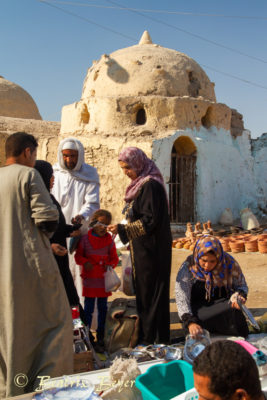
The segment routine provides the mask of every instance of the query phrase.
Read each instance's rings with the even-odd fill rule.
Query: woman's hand
[[[81,231],[80,230],[77,230],[73,231],[71,234],[70,232],[70,237],[76,237],[81,235]]]
[[[85,262],[87,263],[84,263],[84,266],[85,270],[89,272],[90,271],[93,269],[93,265],[89,262]]]
[[[107,230],[111,232],[113,234],[117,234],[118,232],[118,225],[116,224],[114,225],[108,225]]]
[[[237,297],[238,299],[242,304],[245,304],[246,300],[243,296],[239,295],[235,298],[232,299],[232,296],[230,300],[231,300],[231,307],[233,308],[240,309],[240,308],[237,302]]]
[[[197,335],[202,334],[203,330],[201,326],[195,323],[190,323],[188,327],[190,335],[195,336],[199,336]]]
[[[52,243],[51,246],[53,253],[58,256],[63,256],[67,254],[68,252],[66,248],[57,243]]]
[[[78,224],[82,223],[82,220],[84,220],[84,217],[81,215],[77,215],[71,219],[71,223],[74,224]]]

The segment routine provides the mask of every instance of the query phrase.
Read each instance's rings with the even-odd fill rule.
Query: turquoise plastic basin
[[[163,364],[158,364],[150,367],[147,371],[136,378],[135,386],[141,391],[144,400],[168,400],[194,387],[194,383],[192,366],[184,360],[176,360],[171,362]]]

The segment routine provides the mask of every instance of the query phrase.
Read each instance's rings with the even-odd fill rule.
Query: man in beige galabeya
[[[72,327],[70,310],[61,277],[55,260],[51,250],[48,237],[57,228],[58,213],[38,172],[32,168],[35,164],[37,143],[34,137],[23,132],[18,132],[9,136],[6,142],[6,164],[0,170],[1,189],[0,194],[0,345],[0,398],[19,395],[28,392],[33,391],[46,376],[53,377],[71,373],[73,360],[72,339]]]

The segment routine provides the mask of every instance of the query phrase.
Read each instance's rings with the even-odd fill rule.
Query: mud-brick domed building
[[[0,115],[7,117],[20,118],[29,119],[42,120],[42,119],[36,104],[33,99],[28,92],[18,85],[5,79],[0,75]]]
[[[138,146],[154,159],[163,174],[170,201],[171,219],[173,223],[210,219],[216,223],[221,213],[226,207],[230,207],[237,218],[242,207],[249,206],[255,210],[262,200],[261,189],[254,179],[255,160],[251,152],[251,142],[249,132],[245,131],[241,115],[224,104],[217,103],[214,90],[214,85],[203,70],[193,59],[182,53],[153,44],[148,32],[144,32],[139,44],[104,55],[89,68],[84,82],[81,100],[62,108],[61,137],[72,135],[80,139],[85,144],[87,160],[98,168],[101,181],[101,205],[112,210],[116,220],[121,217],[124,188],[128,182],[122,175],[117,163],[118,152],[125,146]]]
[[[56,159],[56,152],[58,141],[67,136],[75,136],[84,144],[86,161],[98,169],[101,185],[101,207],[109,209],[113,214],[114,223],[122,218],[123,196],[128,180],[120,170],[117,160],[120,150],[127,146],[137,146],[144,150],[148,156],[153,158],[163,174],[170,203],[171,220],[174,224],[197,220],[217,222],[223,210],[228,207],[232,209],[234,216],[238,217],[241,209],[248,206],[255,212],[266,208],[267,192],[267,177],[265,173],[267,165],[267,143],[265,135],[258,139],[251,140],[249,131],[244,130],[242,116],[236,111],[223,104],[216,102],[214,85],[200,66],[188,56],[180,52],[153,44],[148,32],[144,32],[139,44],[104,55],[89,68],[84,82],[81,100],[63,107],[61,125],[53,122],[7,117],[1,117],[1,97],[0,101],[0,140],[2,132],[9,133],[22,129],[39,137],[39,157],[54,163]]]
[[[45,158],[56,159],[56,149],[58,142],[58,138],[60,127],[60,123],[54,122],[43,121],[35,102],[29,93],[19,85],[0,76],[0,166],[4,164],[5,160],[4,144],[8,135],[18,131],[24,131],[34,135],[38,138],[39,144],[39,157],[45,159]]]

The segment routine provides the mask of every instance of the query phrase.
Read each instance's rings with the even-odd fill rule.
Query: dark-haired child
[[[110,212],[106,210],[100,209],[95,212],[91,218],[88,233],[80,239],[75,255],[75,260],[77,264],[82,266],[83,294],[85,297],[85,305],[84,309],[89,327],[90,329],[95,303],[95,299],[97,299],[98,320],[97,333],[97,343],[101,351],[104,345],[104,332],[107,309],[107,299],[111,292],[105,292],[104,275],[108,265],[114,267],[118,264],[118,258],[115,245],[111,235],[107,231],[107,227],[111,222],[112,217]]]

